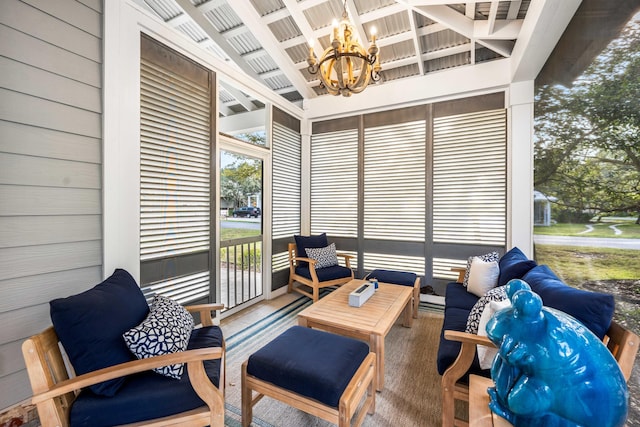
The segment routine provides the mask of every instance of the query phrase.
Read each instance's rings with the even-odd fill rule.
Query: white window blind
[[[380,269],[397,270],[411,272],[421,276],[424,275],[425,267],[425,260],[424,256],[419,257],[415,256],[402,256],[376,253],[369,252],[365,252],[363,257],[364,261],[364,269],[367,271],[371,271],[375,269]]]
[[[426,120],[417,121],[369,128],[365,128],[364,157],[364,238],[416,241],[425,242],[425,180]]]
[[[141,224],[141,261],[169,256],[209,250],[210,238],[210,134],[211,102],[209,89],[193,84],[170,71],[142,59],[141,65]]]
[[[316,234],[325,232],[333,236],[357,237],[358,191],[358,133],[356,129],[312,135],[311,152],[311,233]]]
[[[273,170],[272,209],[273,220],[272,231],[272,238],[293,238],[293,234],[300,234],[300,209],[301,187],[300,163],[301,159],[301,138],[300,134],[278,123],[273,123],[272,150]]]
[[[434,119],[433,182],[433,242],[504,245],[506,238],[506,113],[503,109],[438,118]]]

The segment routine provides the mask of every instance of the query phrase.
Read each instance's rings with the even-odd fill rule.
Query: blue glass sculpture
[[[499,348],[490,373],[496,386],[489,389],[491,409],[517,427],[550,427],[573,426],[611,427],[624,425],[628,409],[628,392],[625,379],[615,359],[603,343],[593,333],[572,317],[560,311],[543,306],[540,298],[524,281],[516,279],[508,283],[506,291],[513,306],[497,312],[489,321],[486,328],[488,337]]]

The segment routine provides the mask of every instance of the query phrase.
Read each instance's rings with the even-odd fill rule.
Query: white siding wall
[[[0,408],[6,408],[30,397],[31,392],[20,348],[24,339],[50,325],[48,300],[86,290],[102,279],[102,159],[102,0],[1,0],[0,5],[0,326]]]

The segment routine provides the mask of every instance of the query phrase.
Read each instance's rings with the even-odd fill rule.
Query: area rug
[[[398,322],[391,330],[385,339],[385,388],[376,395],[376,413],[365,417],[364,426],[388,427],[395,426],[433,427],[441,425],[441,399],[440,378],[436,370],[436,355],[443,318],[441,307],[421,302],[418,315],[411,328],[405,328]],[[225,424],[230,427],[241,427],[241,401],[240,368],[242,363],[253,353],[289,327],[297,324],[296,314],[312,303],[310,299],[301,297],[278,309],[244,329],[226,338],[227,346],[227,375]],[[265,397],[254,406],[252,426],[265,427],[326,427],[332,424],[297,410],[270,398]]]

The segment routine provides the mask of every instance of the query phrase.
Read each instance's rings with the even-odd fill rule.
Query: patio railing
[[[221,301],[225,306],[225,310],[238,306],[263,295],[262,276],[262,235],[234,239],[220,242],[220,273]]]

